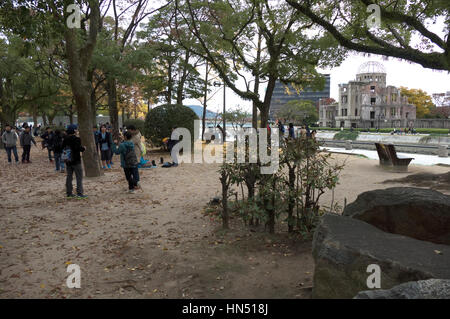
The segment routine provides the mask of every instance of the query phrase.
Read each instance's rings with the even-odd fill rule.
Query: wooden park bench
[[[377,143],[375,143],[376,148],[379,158],[379,162],[380,166],[388,166],[392,165],[392,163],[388,154],[385,144]]]
[[[379,156],[381,166],[391,166],[397,171],[406,171],[409,164],[414,158],[399,157],[396,152],[394,144],[389,144],[375,143],[376,148]]]

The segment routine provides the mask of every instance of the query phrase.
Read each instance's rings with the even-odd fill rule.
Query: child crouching
[[[132,136],[130,132],[125,132],[124,136],[125,140],[117,147],[119,141],[115,140],[112,146],[112,150],[114,154],[120,155],[121,166],[123,169],[127,180],[129,185],[129,192],[133,193],[136,188],[138,188],[139,175],[138,168],[138,163],[136,155],[134,151],[134,144],[131,140]]]

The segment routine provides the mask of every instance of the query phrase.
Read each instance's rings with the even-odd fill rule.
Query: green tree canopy
[[[235,0],[227,1],[189,0],[177,0],[177,6],[183,21],[197,40],[196,45],[192,47],[192,51],[209,62],[227,86],[243,99],[251,100],[261,114],[261,126],[266,127],[272,96],[276,81],[293,84],[301,89],[305,86],[319,88],[324,85],[324,79],[316,72],[317,67],[327,68],[339,65],[344,57],[345,50],[337,46],[337,40],[323,32],[310,32],[311,22],[299,14],[283,2],[264,0]],[[259,94],[259,84],[267,84],[264,94]],[[238,80],[246,84],[240,86]]]
[[[376,54],[403,59],[417,63],[427,68],[450,71],[450,6],[448,0],[426,0],[414,1],[400,0],[394,1],[374,0],[308,0],[286,0],[301,16],[309,18],[312,23],[321,27],[331,35],[343,46],[354,51]],[[377,22],[374,15],[376,14],[379,9],[379,25],[373,25],[372,22]],[[442,23],[443,29],[430,28],[438,22]]]
[[[311,125],[316,123],[319,119],[317,110],[313,102],[308,100],[293,100],[286,103],[276,114],[278,119],[282,119],[287,122],[291,122],[295,124],[304,124]]]

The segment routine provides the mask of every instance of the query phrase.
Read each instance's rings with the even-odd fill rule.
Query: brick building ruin
[[[386,86],[386,72],[384,67],[381,63],[370,61],[359,66],[355,81],[349,81],[348,83],[339,85],[339,98],[338,103],[331,104],[327,104],[322,101],[319,102],[319,118],[320,126],[326,127],[365,128],[381,128],[386,127],[397,128],[414,127],[414,123],[416,118],[416,107],[408,102],[406,96],[401,96],[400,89],[394,86]]]

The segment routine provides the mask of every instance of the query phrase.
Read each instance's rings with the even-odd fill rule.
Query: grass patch
[[[341,131],[334,135],[333,139],[336,140],[356,140],[357,136],[358,138],[359,132],[357,131],[347,131],[343,130],[345,131]]]

